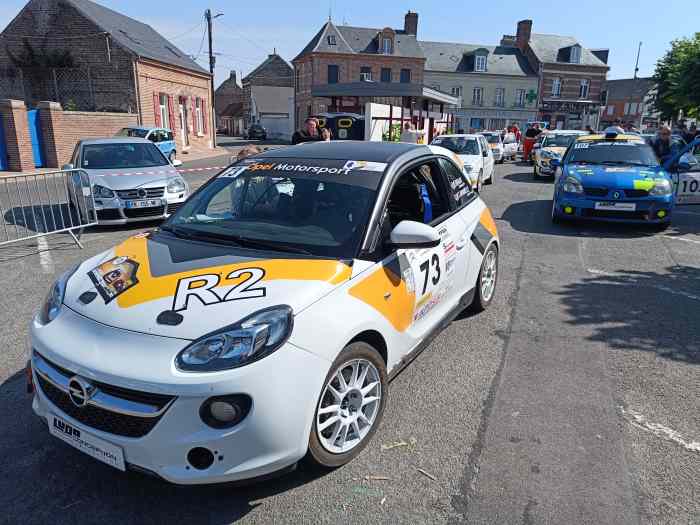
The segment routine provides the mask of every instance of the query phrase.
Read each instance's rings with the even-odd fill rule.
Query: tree
[[[694,37],[671,41],[671,48],[657,63],[654,78],[657,90],[654,102],[656,108],[664,119],[670,119],[675,118],[681,109],[686,116],[700,118],[700,33],[695,33]]]

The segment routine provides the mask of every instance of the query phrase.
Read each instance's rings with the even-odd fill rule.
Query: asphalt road
[[[3,422],[0,455],[4,460],[0,485],[0,523],[340,523],[699,523],[700,507],[700,209],[680,211],[671,229],[661,234],[638,228],[582,225],[553,226],[549,219],[551,183],[532,180],[529,166],[499,165],[496,182],[482,191],[496,219],[503,242],[497,297],[487,313],[458,318],[392,384],[383,424],[366,450],[353,463],[331,472],[298,471],[253,487],[232,485],[181,488],[138,475],[121,473],[98,463],[52,438],[31,412],[22,368],[26,359],[26,327],[54,277],[78,262],[147,227],[96,229],[83,234],[84,250],[78,250],[64,234],[48,237],[44,246],[34,241],[0,249],[0,314],[3,328],[0,341],[0,412]],[[184,172],[191,184],[198,187],[214,170]],[[186,164],[185,169],[219,165],[225,158]]]

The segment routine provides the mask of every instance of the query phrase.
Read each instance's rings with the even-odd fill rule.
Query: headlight
[[[576,178],[568,176],[564,181],[563,186],[563,190],[568,193],[572,193],[581,194],[583,193],[583,189],[581,184]]]
[[[52,285],[45,299],[39,314],[39,319],[41,323],[45,325],[51,322],[57,317],[61,310],[65,294],[67,282],[77,269],[79,265],[61,275]]]
[[[185,191],[186,187],[185,183],[183,179],[179,177],[175,177],[170,179],[167,185],[167,191],[170,193],[181,193]]]
[[[291,334],[293,319],[291,306],[281,305],[261,310],[235,324],[207,335],[191,344],[177,355],[175,361],[176,366],[180,371],[201,372],[221,371],[236,368],[258,360],[270,354],[283,345]]]
[[[93,193],[94,197],[99,198],[111,199],[115,197],[114,191],[110,189],[100,185],[93,185]]]
[[[559,158],[559,155],[553,152],[545,150],[543,150],[542,149],[541,154],[543,158],[552,159]]]
[[[649,195],[658,196],[666,196],[672,194],[672,188],[670,182],[665,179],[663,180],[657,180],[654,185],[649,192]]]

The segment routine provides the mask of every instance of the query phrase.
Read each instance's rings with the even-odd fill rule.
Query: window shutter
[[[174,104],[173,97],[169,95],[168,96],[168,106],[169,122],[169,126],[171,130],[172,131],[176,129],[176,123],[174,109]]]
[[[154,120],[156,128],[161,126],[159,95],[159,94],[155,92],[153,93],[154,109]]]
[[[207,132],[207,114],[205,100],[207,99],[201,99],[202,123],[203,121],[203,132],[206,136]]]
[[[191,105],[192,123],[193,127],[192,128],[194,134],[198,133],[197,123],[196,106],[196,99],[195,97],[191,97]]]

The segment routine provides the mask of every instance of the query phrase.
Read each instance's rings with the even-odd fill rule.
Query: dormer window
[[[570,63],[576,64],[580,63],[581,51],[581,47],[577,45],[575,45],[571,47],[570,54]]]
[[[483,55],[477,55],[475,58],[475,71],[478,72],[486,72],[487,57]]]
[[[382,40],[382,53],[385,54],[392,54],[392,39],[388,37],[384,37]]]
[[[327,38],[328,45],[335,46],[336,44],[336,36],[334,35],[328,35]]]

